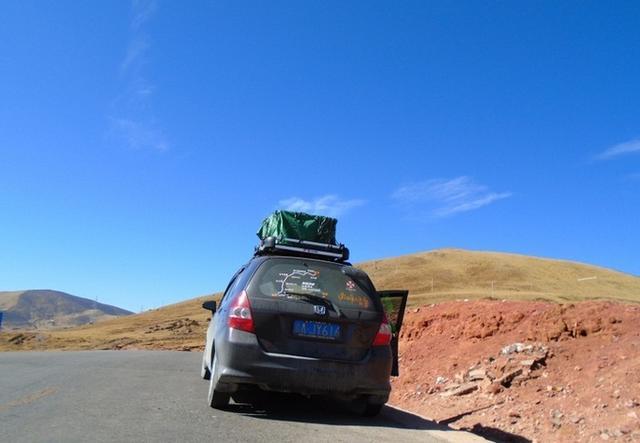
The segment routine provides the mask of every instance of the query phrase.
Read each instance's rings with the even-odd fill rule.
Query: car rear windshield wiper
[[[299,292],[285,291],[285,294],[299,296],[304,297],[311,301],[318,301],[325,305],[328,303],[333,310],[337,313],[339,317],[344,317],[344,315],[333,301],[327,298],[322,297],[314,294]]]

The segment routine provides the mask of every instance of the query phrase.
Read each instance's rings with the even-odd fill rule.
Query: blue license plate
[[[330,323],[304,320],[294,320],[293,327],[293,334],[302,337],[319,338],[332,340],[336,340],[340,335],[340,325]]]

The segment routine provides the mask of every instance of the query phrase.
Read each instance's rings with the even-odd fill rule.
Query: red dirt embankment
[[[407,310],[400,340],[401,376],[393,381],[392,403],[456,427],[469,429],[498,440],[551,442],[616,440],[621,441],[640,441],[640,306],[607,302],[586,302],[562,305],[545,302],[487,301],[449,302]]]

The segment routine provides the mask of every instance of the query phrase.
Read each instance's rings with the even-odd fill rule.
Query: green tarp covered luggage
[[[278,210],[264,220],[261,227],[257,233],[258,237],[263,240],[269,237],[274,237],[279,240],[291,239],[335,245],[337,240],[335,236],[337,220],[334,218],[297,212]]]
[[[336,228],[337,220],[330,217],[308,214],[304,213],[278,210],[265,219],[257,233],[261,241],[255,250],[256,255],[278,254],[308,256],[341,262],[345,262],[349,257],[349,250],[344,245],[336,243]]]

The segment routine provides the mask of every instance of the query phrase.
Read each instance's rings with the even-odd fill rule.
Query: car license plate
[[[293,334],[302,337],[319,338],[332,340],[336,340],[340,335],[340,325],[329,323],[314,321],[298,320],[294,320],[293,327]]]

